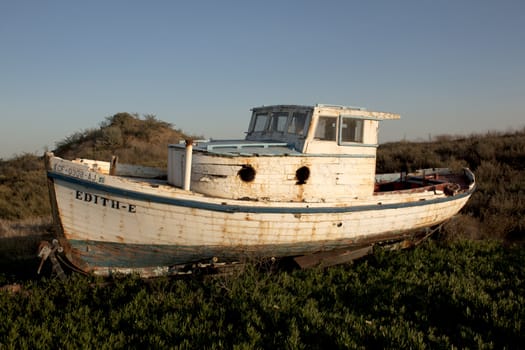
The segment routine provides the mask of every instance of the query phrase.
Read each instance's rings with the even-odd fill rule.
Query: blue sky
[[[523,102],[525,95],[525,2],[520,0],[382,1],[122,1],[0,1],[0,159],[25,152],[40,153],[75,132],[96,127],[107,117],[119,112],[153,114],[186,132],[216,138],[240,138],[247,127],[250,107],[273,104],[305,104],[326,103],[363,106],[369,109],[401,113],[402,120],[384,122],[380,129],[380,141],[428,139],[429,135],[482,133],[491,130],[502,131],[522,129],[525,125]]]

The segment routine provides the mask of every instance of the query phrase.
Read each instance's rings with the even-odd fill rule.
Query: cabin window
[[[288,126],[288,133],[293,134],[299,135],[303,135],[304,133],[304,127],[306,122],[307,114],[308,113],[300,112],[294,112]]]
[[[335,117],[320,116],[318,120],[317,128],[316,129],[314,138],[319,140],[336,141],[336,134],[337,118]]]
[[[255,122],[253,128],[253,132],[260,132],[265,131],[266,126],[268,119],[268,114],[264,113],[260,113],[262,114],[256,114],[255,118]]]
[[[361,119],[356,119],[349,117],[342,117],[341,124],[341,143],[351,142],[355,142],[362,143],[363,141],[363,133],[364,121]]]
[[[288,118],[288,112],[276,112],[272,114],[270,127],[270,131],[284,132],[285,130],[286,123]]]

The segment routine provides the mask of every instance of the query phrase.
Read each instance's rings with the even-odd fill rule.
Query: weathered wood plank
[[[294,257],[294,261],[298,264],[301,269],[306,269],[319,266],[320,267],[326,267],[333,266],[350,262],[370,254],[373,252],[373,246],[371,245],[365,247],[353,249],[346,249],[327,252],[317,253],[302,256]]]

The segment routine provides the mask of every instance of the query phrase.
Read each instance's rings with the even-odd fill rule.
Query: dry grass
[[[37,255],[38,246],[42,240],[50,240],[52,237],[52,222],[51,217],[39,217],[13,221],[9,220],[0,220],[0,270],[11,271],[26,268],[22,265],[30,264],[35,273],[38,266],[35,264],[38,259]]]
[[[18,220],[6,220],[0,219],[0,239],[2,239],[25,236],[43,235],[50,234],[52,227],[52,216],[47,216],[45,217],[31,217],[26,219]]]
[[[465,239],[472,240],[478,240],[483,239],[488,237],[487,233],[483,231],[480,221],[472,216],[459,214],[444,224],[441,229],[440,236],[443,239],[447,241],[453,241]]]
[[[57,155],[68,159],[81,158],[87,158],[105,160],[109,161],[113,155],[118,156],[121,162],[126,163],[157,167],[167,167],[167,144],[176,143],[189,137],[179,130],[174,129],[171,124],[158,120],[155,116],[147,115],[142,118],[137,114],[119,113],[107,118],[101,125],[100,129],[93,129],[75,133],[59,142],[55,151]]]
[[[436,142],[398,142],[381,145],[378,150],[377,173],[432,167],[445,167],[458,168],[467,166],[474,171],[477,181],[477,189],[462,212],[463,216],[450,222],[445,230],[447,237],[459,237],[475,239],[486,238],[520,241],[525,239],[525,130],[503,133],[490,132],[484,135],[471,135],[467,137],[448,137],[440,136]]]

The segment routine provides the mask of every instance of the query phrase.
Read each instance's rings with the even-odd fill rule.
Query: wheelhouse
[[[384,119],[398,119],[399,115],[390,113],[376,112],[370,112],[363,108],[318,104],[314,106],[282,105],[254,108],[246,137],[250,141],[273,141],[286,142],[290,147],[301,153],[324,153],[335,154],[354,153],[347,147],[377,147],[378,121]]]

